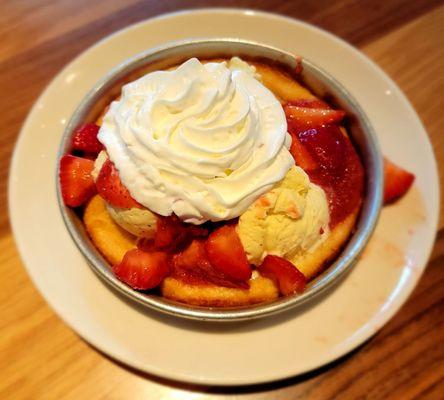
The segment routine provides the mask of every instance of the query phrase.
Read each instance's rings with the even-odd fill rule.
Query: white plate
[[[171,14],[134,25],[103,40],[79,56],[58,75],[38,100],[23,127],[15,151],[10,174],[9,200],[11,221],[19,249],[28,271],[38,289],[63,320],[94,346],[112,357],[143,371],[172,379],[196,383],[225,385],[261,383],[300,374],[321,366],[347,353],[365,341],[387,322],[406,300],[422,273],[433,244],[438,218],[438,182],[436,164],[428,138],[415,112],[395,84],[374,64],[355,49],[332,35],[299,21],[255,11],[209,9]],[[80,100],[103,74],[132,55],[165,42],[186,37],[238,37],[273,45],[303,56],[321,66],[343,83],[361,104],[376,128],[384,153],[416,174],[416,185],[401,202],[384,209],[372,240],[356,267],[337,288],[301,312],[291,312],[265,320],[242,323],[220,324],[183,321],[138,309],[117,296],[94,275],[68,234],[57,206],[55,187],[56,154],[64,126]]]

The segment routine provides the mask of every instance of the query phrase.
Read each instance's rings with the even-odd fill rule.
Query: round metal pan
[[[260,60],[292,70],[303,68],[299,77],[308,88],[319,97],[328,99],[330,103],[347,112],[347,130],[361,157],[366,173],[365,195],[357,225],[349,241],[336,259],[325,271],[310,282],[303,293],[288,297],[283,297],[270,303],[234,308],[215,308],[190,306],[168,300],[158,295],[139,292],[132,289],[114,276],[108,263],[101,255],[90,240],[78,215],[71,209],[63,204],[58,177],[58,167],[56,178],[57,191],[60,208],[66,226],[75,242],[97,275],[127,298],[160,312],[188,319],[219,321],[234,321],[261,318],[290,309],[295,309],[313,299],[336,283],[351,269],[367,242],[374,229],[381,208],[383,181],[382,158],[373,128],[362,109],[342,85],[327,73],[309,61],[273,47],[249,41],[221,38],[169,43],[164,46],[148,50],[128,60],[111,71],[93,87],[80,104],[65,129],[59,152],[60,157],[68,151],[72,133],[76,127],[86,122],[93,122],[104,107],[119,94],[122,85],[151,71],[172,67],[192,57],[207,59],[221,57],[225,58],[234,56]]]

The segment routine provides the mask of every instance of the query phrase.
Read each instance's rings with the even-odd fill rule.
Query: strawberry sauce
[[[329,203],[330,217],[330,227],[333,228],[342,221],[359,206],[363,195],[364,185],[364,170],[358,155],[348,137],[344,135],[337,124],[316,126],[310,129],[302,125],[288,117],[288,130],[294,140],[304,147],[304,159],[310,158],[310,168],[305,168],[298,158],[298,154],[292,152],[297,164],[301,166],[309,176],[310,180],[324,189]]]
[[[212,265],[208,258],[206,248],[205,240],[201,239],[195,239],[189,246],[182,251],[173,255],[171,259],[172,272],[171,276],[193,285],[204,285],[202,286],[213,285],[235,288],[242,288],[247,289],[249,286],[247,280],[241,280],[235,279],[219,269]]]

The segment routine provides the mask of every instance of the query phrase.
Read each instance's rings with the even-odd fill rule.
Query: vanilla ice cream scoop
[[[275,186],[272,190],[261,197],[255,202],[240,216],[237,231],[249,260],[252,264],[259,265],[267,254],[277,255],[285,258],[297,265],[298,258],[302,257],[313,250],[329,236],[329,214],[328,203],[324,191],[318,186],[310,182],[306,173],[299,167],[294,166],[289,171],[284,180]]]
[[[291,139],[287,132],[286,118],[281,105],[271,91],[255,78],[254,71],[244,67],[241,61],[201,63],[193,57],[174,70],[152,72],[124,86],[119,100],[113,102],[105,116],[97,138],[105,145],[109,157],[119,171],[120,178],[134,199],[151,211],[164,216],[174,213],[185,222],[199,224],[209,220],[214,221],[226,220],[240,216],[258,197],[267,192],[278,182],[282,180],[294,162],[289,150]]]
[[[106,206],[110,215],[116,223],[129,232],[138,237],[143,237],[149,239],[153,239],[155,235],[157,226],[157,216],[150,211],[146,209],[134,208],[126,209],[115,207],[107,203]]]

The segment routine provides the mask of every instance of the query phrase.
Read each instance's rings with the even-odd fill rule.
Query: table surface
[[[271,384],[238,388],[201,387],[176,383],[139,373],[113,361],[84,342],[54,314],[31,283],[21,263],[9,226],[6,194],[8,170],[13,147],[23,120],[41,91],[64,65],[86,48],[112,32],[135,22],[160,14],[188,7],[233,6],[268,10],[307,21],[326,29],[350,42],[379,64],[397,83],[410,99],[425,125],[434,148],[443,184],[444,174],[444,73],[444,4],[438,0],[407,1],[397,0],[360,1],[356,0],[281,1],[271,0],[220,1],[136,0],[78,1],[16,0],[0,2],[0,84],[3,94],[0,98],[0,267],[1,274],[0,287],[1,314],[0,323],[0,398],[26,399],[165,398],[249,398],[298,399],[369,398],[434,399],[443,398],[444,380],[444,216],[441,212],[438,235],[433,254],[423,277],[410,299],[391,321],[367,343],[343,359],[310,374]]]

